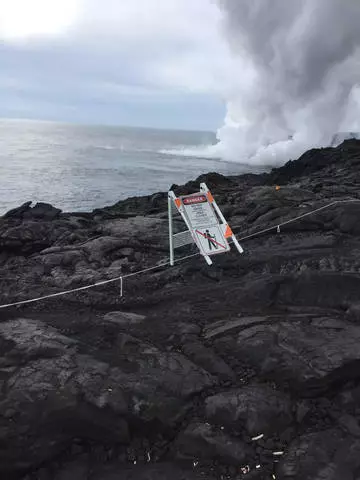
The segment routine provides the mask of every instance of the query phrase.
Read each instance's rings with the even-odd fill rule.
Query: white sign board
[[[219,224],[218,220],[214,211],[205,195],[200,193],[200,194],[193,195],[181,198],[184,208],[186,214],[191,225],[193,229],[198,228],[215,225]]]
[[[181,197],[181,201],[184,208],[184,212],[188,221],[192,235],[202,254],[208,256],[229,251],[230,247],[226,239],[218,218],[206,195],[202,193],[196,193],[198,194]]]
[[[210,256],[217,254],[227,252],[231,249],[228,240],[230,238],[240,254],[244,251],[236,238],[210,191],[205,183],[200,183],[200,192],[195,194],[177,197],[173,191],[169,191],[168,199],[169,227],[170,265],[174,265],[174,249],[192,243],[191,239],[195,242],[209,266],[212,262]],[[173,234],[173,225],[172,212],[173,202],[188,228],[189,231]]]

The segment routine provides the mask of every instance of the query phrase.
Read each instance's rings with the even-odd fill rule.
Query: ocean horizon
[[[241,164],[226,162],[201,154],[217,142],[215,132],[184,130],[165,130],[156,128],[117,126],[85,125],[39,120],[11,119],[0,119],[0,215],[26,201],[47,202],[65,211],[88,211],[111,204],[128,197],[144,195],[166,190],[173,184],[182,184],[194,179],[201,174],[213,171],[228,175],[235,175],[254,170]]]

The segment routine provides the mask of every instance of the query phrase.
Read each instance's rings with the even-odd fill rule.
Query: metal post
[[[244,251],[243,249],[236,238],[235,235],[231,235],[233,236],[231,237],[235,246],[239,252],[239,253],[243,253]]]
[[[169,193],[168,198],[168,208],[169,228],[169,238],[170,258],[170,265],[173,266],[174,264],[174,256],[173,235],[173,225],[172,208],[172,204],[173,200]]]
[[[210,257],[206,255],[203,255],[208,265],[211,266],[213,263]]]
[[[120,277],[120,296],[122,299],[123,295],[123,277]]]

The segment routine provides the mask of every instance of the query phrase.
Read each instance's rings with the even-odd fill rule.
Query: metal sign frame
[[[243,250],[236,238],[210,191],[205,183],[200,183],[200,192],[190,195],[177,197],[173,191],[168,192],[169,239],[170,253],[170,264],[174,266],[174,249],[190,244],[195,243],[204,257],[208,265],[212,265],[212,261],[210,255],[225,253],[230,250],[230,246],[227,240],[231,238],[239,253],[243,253]],[[210,253],[205,251],[199,239],[198,234],[205,236],[193,224],[184,204],[184,199],[192,199],[196,200],[197,195],[206,197],[206,202],[210,207],[212,214],[213,221],[212,225],[204,225],[203,229],[208,227],[220,229],[223,243],[219,243],[214,240],[210,240],[210,235],[204,237],[210,242],[221,246],[222,250],[216,248]],[[181,216],[189,230],[174,235],[173,230],[173,207],[174,203]]]

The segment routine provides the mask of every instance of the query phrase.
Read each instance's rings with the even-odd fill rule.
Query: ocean
[[[74,125],[40,121],[16,120],[0,120],[0,215],[13,208],[29,200],[36,202],[41,201],[50,203],[64,211],[86,211],[112,204],[127,197],[143,195],[166,190],[173,184],[182,184],[204,173],[214,171],[225,174],[240,174],[250,169],[240,164],[223,162],[219,159],[201,158],[201,149],[217,142],[214,132],[178,131],[120,127]]]

